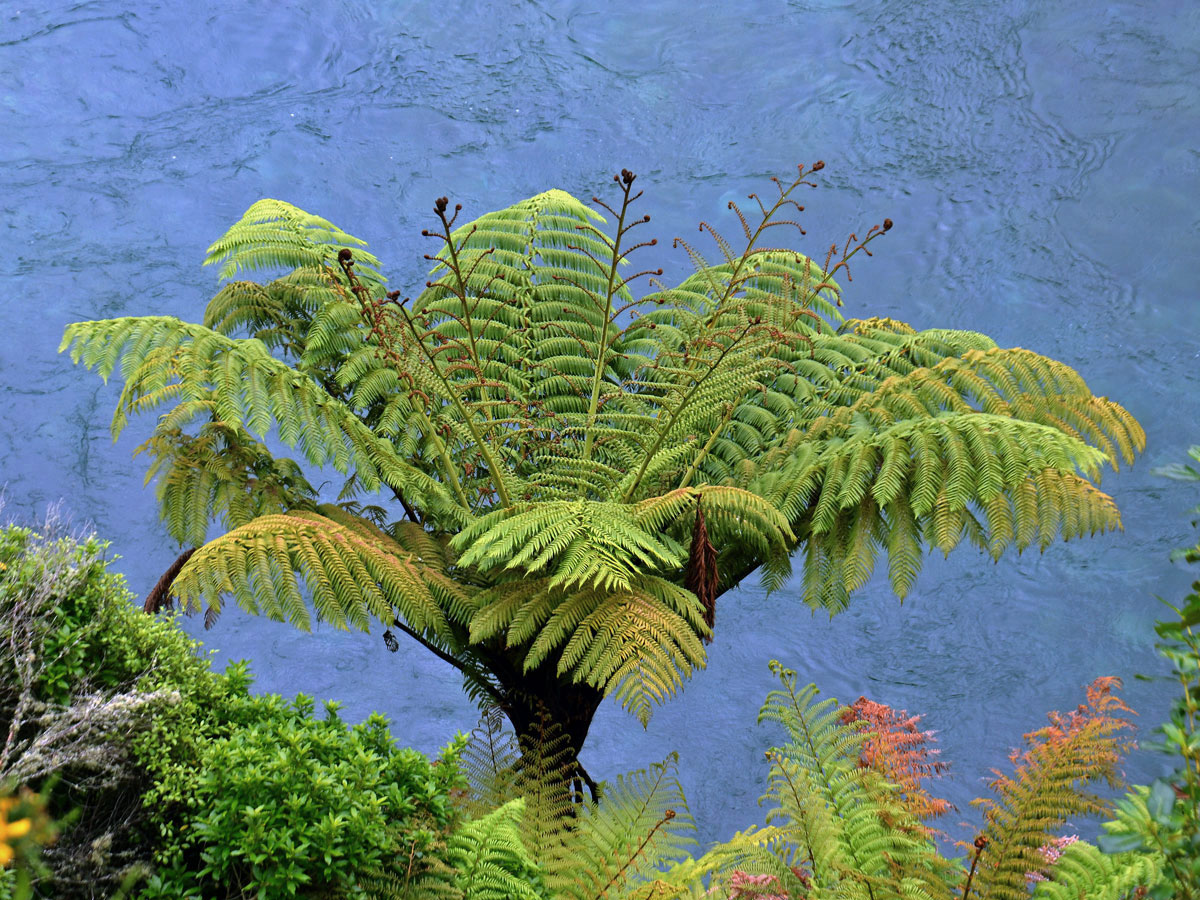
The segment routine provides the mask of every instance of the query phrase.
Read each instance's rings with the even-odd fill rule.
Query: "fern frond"
[[[192,436],[178,428],[161,426],[133,454],[148,453],[152,458],[145,481],[156,480],[156,489],[161,515],[169,533],[182,545],[198,546],[204,543],[210,521],[220,520],[226,529],[235,529],[262,515],[282,513],[291,509],[314,509],[316,493],[294,460],[273,456],[266,447],[240,428],[209,421]]]
[[[922,784],[924,780],[942,774],[949,765],[938,760],[939,750],[929,746],[935,732],[918,730],[919,715],[909,717],[905,711],[897,712],[886,705],[861,697],[843,711],[842,722],[863,722],[872,733],[864,745],[859,764],[877,770],[899,790],[903,799],[916,817],[923,820],[943,815],[953,807],[944,800],[931,796]]]
[[[1064,849],[1061,855],[1051,870],[1049,879],[1038,883],[1033,892],[1033,900],[1126,900],[1152,890],[1164,882],[1165,862],[1161,854],[1156,852],[1133,852],[1107,854],[1085,841],[1076,841]]]
[[[353,468],[360,483],[370,491],[386,482],[432,513],[462,522],[468,513],[453,500],[443,484],[396,455],[392,442],[376,435],[345,406],[314,381],[271,356],[259,340],[233,340],[208,329],[167,317],[143,317],[76,323],[68,327],[60,350],[70,347],[73,360],[95,368],[106,380],[120,362],[126,381],[113,422],[114,437],[120,433],[130,412],[147,412],[146,398],[157,398],[165,386],[178,385],[179,398],[210,402],[217,419],[263,437],[273,421],[284,444],[300,447],[311,464],[330,464],[344,473]]]
[[[784,746],[767,752],[772,765],[766,799],[775,806],[768,814],[768,824],[783,822],[789,840],[797,845],[799,854],[808,860],[808,872],[817,889],[840,891],[852,897],[907,896],[918,892],[933,897],[949,897],[949,889],[944,875],[947,865],[927,839],[897,789],[883,780],[878,771],[858,765],[869,732],[861,724],[842,721],[846,711],[832,699],[816,701],[818,692],[814,684],[797,690],[795,673],[772,661],[771,666],[782,686],[769,694],[758,719],[781,724],[792,740]]]
[[[448,858],[455,871],[453,883],[463,900],[541,900],[532,883],[537,874],[537,864],[525,849],[520,836],[520,824],[525,814],[525,802],[518,797],[481,818],[464,823],[451,837],[448,843]]]
[[[892,588],[902,599],[911,588],[923,558],[923,545],[935,546],[947,553],[966,535],[996,558],[1011,545],[1021,550],[1036,541],[1043,549],[1059,534],[1066,538],[1121,527],[1114,502],[1077,471],[1094,471],[1103,454],[1081,441],[1047,425],[973,411],[922,419],[907,419],[882,427],[867,427],[850,416],[818,420],[809,433],[818,444],[809,464],[794,477],[808,480],[810,496],[809,553],[843,561],[841,572],[810,581],[805,602],[835,610],[869,576],[877,546],[888,548]],[[987,514],[977,519],[976,508]]]
[[[485,571],[492,568],[517,569],[533,575],[549,570],[549,586],[562,588],[593,587],[609,590],[629,590],[637,572],[677,568],[682,564],[683,552],[677,544],[640,526],[633,510],[627,505],[584,501],[519,504],[484,515],[454,537],[454,547],[461,552],[460,564],[475,566]]]
[[[577,812],[569,837],[558,853],[543,861],[548,887],[565,900],[611,900],[626,897],[639,882],[652,879],[659,866],[681,858],[692,841],[690,834],[694,827],[676,775],[677,756],[673,753],[663,763],[652,765],[649,769],[618,777],[617,782],[608,784],[598,804],[587,803]]]
[[[357,520],[335,507],[321,506],[318,512],[294,511],[286,514],[262,516],[201,547],[177,576],[172,590],[184,605],[220,610],[223,594],[231,594],[244,609],[278,620],[287,620],[303,630],[311,631],[312,620],[294,573],[301,574],[319,620],[343,629],[353,626],[367,632],[373,619],[388,627],[398,615],[416,631],[444,643],[455,642],[443,597],[457,595],[460,608],[468,606],[461,587],[433,568],[426,567],[366,520]]]
[[[265,199],[255,202],[228,231],[208,248],[204,264],[220,265],[219,278],[228,278],[244,270],[316,268],[334,265],[339,250],[354,248],[357,258],[371,267],[368,273],[377,282],[383,281],[376,270],[380,262],[364,250],[366,242],[346,233],[323,218],[311,214],[283,201]]]
[[[1070,815],[1104,813],[1109,807],[1103,799],[1084,790],[1086,785],[1102,778],[1114,787],[1118,782],[1116,765],[1126,745],[1120,741],[1118,733],[1131,727],[1129,722],[1114,715],[1130,710],[1112,691],[1121,685],[1118,678],[1097,679],[1088,689],[1088,703],[1067,715],[1051,713],[1051,725],[1024,736],[1029,747],[1023,754],[1015,749],[1009,758],[1016,768],[1013,777],[998,772],[990,785],[998,798],[971,801],[984,809],[986,825],[981,835],[988,841],[974,878],[980,896],[1007,900],[1026,897],[1026,874],[1045,865],[1038,849],[1054,837],[1054,832]]]
[[[701,639],[709,633],[703,621],[703,610],[695,595],[664,579],[647,575],[635,578],[627,590],[590,589],[566,593],[545,579],[512,581],[477,595],[478,605],[469,625],[473,643],[504,635],[509,647],[527,647],[522,664],[528,672],[556,653],[558,673],[601,689],[646,723],[655,704],[671,696],[694,669],[704,666],[706,657]]]

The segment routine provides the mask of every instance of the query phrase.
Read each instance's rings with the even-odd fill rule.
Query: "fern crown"
[[[655,243],[630,237],[650,216],[637,215],[633,173],[615,175],[618,202],[590,207],[556,189],[459,225],[460,208],[439,197],[428,279],[413,299],[389,290],[363,240],[280,200],[260,200],[208,252],[226,279],[269,270],[286,273],[265,283],[230,279],[209,303],[201,325],[155,316],[73,323],[62,341],[75,360],[124,381],[112,427],[116,436],[134,413],[163,411],[144,445],[168,529],[181,543],[199,547],[173,582],[177,597],[215,612],[226,594],[250,610],[310,627],[309,594],[319,618],[340,627],[401,626],[456,662],[486,692],[484,646],[526,671],[550,665],[560,677],[614,694],[642,718],[703,662],[717,596],[759,567],[769,589],[788,579],[792,553],[803,551],[805,601],[833,613],[870,578],[881,550],[896,594],[908,594],[929,546],[947,553],[965,538],[991,555],[1120,526],[1114,502],[1097,487],[1102,465],[1131,461],[1145,434],[1122,406],[1092,393],[1073,369],[1026,349],[1002,349],[977,332],[914,328],[887,318],[844,319],[839,278],[892,226],[889,219],[831,249],[822,264],[766,239],[800,229],[798,193],[816,186],[817,163],[764,199],[752,193],[757,219],[731,202],[745,238],[740,248],[703,222],[720,255],[714,262],[678,238],[696,271],[673,287],[632,258]],[[302,465],[333,467],[346,477],[336,504],[322,504]],[[263,441],[272,433],[303,459],[274,454]],[[206,544],[214,519],[228,532]],[[649,278],[650,292],[634,296],[638,278]]]

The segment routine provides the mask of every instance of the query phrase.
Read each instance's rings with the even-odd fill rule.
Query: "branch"
[[[396,499],[400,502],[409,518],[413,523],[424,524],[413,508],[405,498],[400,490],[393,486],[389,485]]]
[[[493,699],[500,706],[504,706],[504,698],[487,680],[481,677],[478,670],[427,640],[414,630],[402,622],[398,618],[394,618],[393,625],[415,640],[432,653],[458,670],[466,676],[473,678]]]

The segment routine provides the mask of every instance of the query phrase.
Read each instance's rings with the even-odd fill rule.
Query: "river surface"
[[[668,238],[695,234],[699,219],[737,233],[725,204],[823,158],[822,187],[805,197],[807,237],[794,246],[822,259],[828,244],[890,216],[897,224],[846,287],[846,315],[894,316],[920,327],[967,328],[1062,359],[1144,424],[1149,448],[1135,466],[1103,480],[1123,512],[1125,531],[992,562],[964,546],[947,560],[933,555],[903,607],[877,579],[834,620],[807,612],[794,585],[767,597],[754,579],[721,600],[709,666],[643,728],[611,703],[601,710],[583,756],[596,777],[609,777],[679,750],[681,778],[705,842],[762,820],[763,752],[779,735],[754,723],[775,657],[847,703],[861,694],[923,716],[953,769],[932,787],[959,807],[942,825],[979,820],[969,801],[1049,709],[1072,709],[1096,675],[1120,675],[1145,737],[1165,715],[1176,689],[1132,676],[1165,671],[1153,649],[1158,594],[1177,602],[1196,573],[1168,563],[1167,551],[1192,537],[1187,514],[1200,492],[1150,475],[1200,440],[1200,5],[1191,0],[1147,2],[922,0],[823,2],[409,2],[326,0],[187,3],[0,1],[0,484],[7,484],[5,515],[31,521],[54,502],[110,539],[134,593],[143,594],[175,556],[133,450],[152,426],[144,420],[113,445],[107,429],[117,390],[55,352],[65,324],[75,320],[152,313],[198,320],[217,280],[200,263],[206,247],[260,196],[288,200],[368,240],[394,286],[411,294],[422,281],[433,199],[447,193],[471,217],[556,186],[588,199],[625,166],[639,174],[655,230],[668,280],[690,271]],[[217,660],[249,658],[260,689],[341,700],[349,717],[384,711],[399,741],[430,752],[477,719],[454,671],[412,643],[388,654],[379,637],[322,630],[311,636],[231,611],[204,638]],[[1139,750],[1125,768],[1132,782],[1163,773],[1164,759]]]

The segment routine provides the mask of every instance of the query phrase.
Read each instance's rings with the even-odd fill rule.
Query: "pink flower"
[[[768,874],[752,875],[737,869],[731,874],[729,900],[790,900],[785,893],[767,893],[768,890],[780,888],[778,877]]]
[[[1049,843],[1041,845],[1039,851],[1048,865],[1052,865],[1058,861],[1066,847],[1080,839],[1078,835],[1068,835],[1052,839]],[[1035,882],[1046,881],[1048,877],[1044,871],[1026,872],[1026,879]]]

